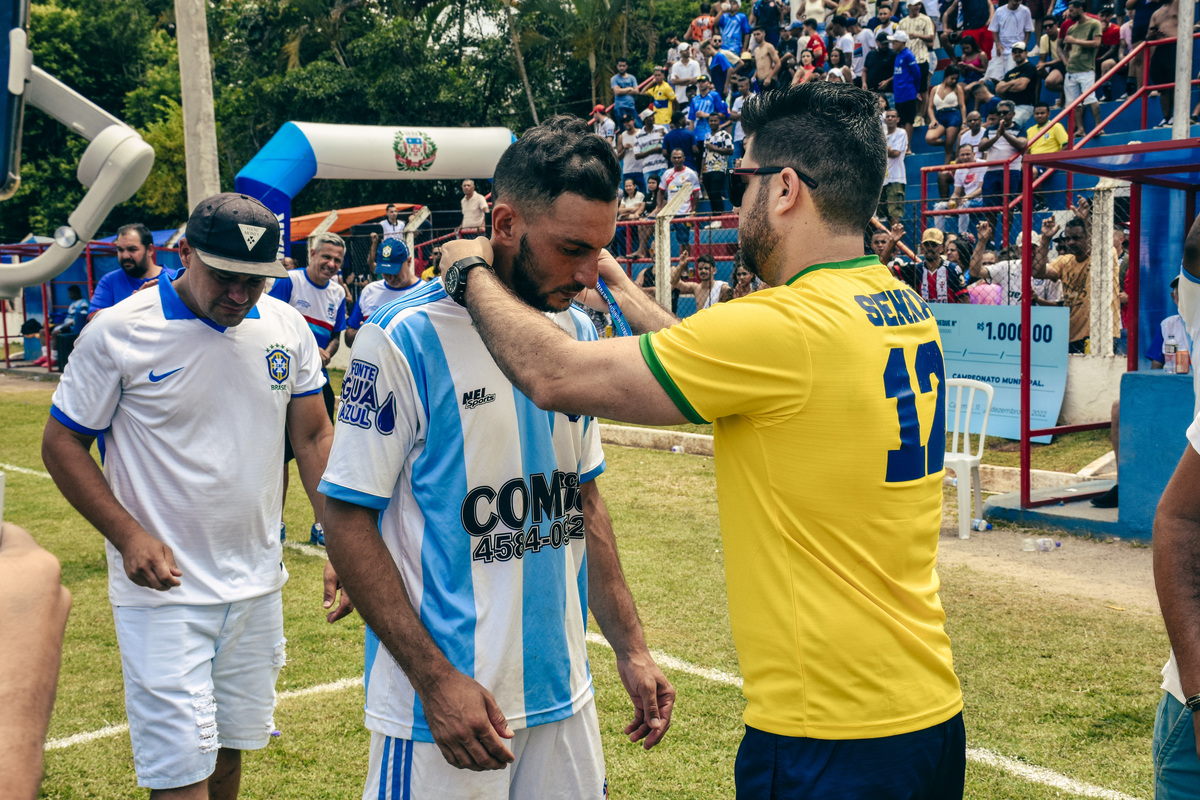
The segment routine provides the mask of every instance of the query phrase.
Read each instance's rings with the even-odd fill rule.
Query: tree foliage
[[[521,80],[501,0],[225,0],[208,4],[208,19],[222,187],[232,188],[234,175],[287,120],[376,125],[506,126],[519,133],[534,122]],[[186,178],[173,0],[35,0],[31,8],[30,42],[36,64],[140,131],[156,152],[156,166],[143,189],[108,218],[106,232],[132,219],[160,228],[178,226],[186,216]],[[670,32],[682,33],[696,9],[693,0],[525,0],[517,3],[521,51],[538,115],[587,114],[593,102],[611,102],[608,85],[617,57],[628,54],[634,74],[644,78]],[[0,207],[0,241],[16,241],[31,232],[45,235],[64,222],[84,192],[74,175],[86,141],[30,106],[25,116],[20,190]],[[296,214],[391,200],[457,207],[457,186],[435,181],[320,181],[297,197]]]

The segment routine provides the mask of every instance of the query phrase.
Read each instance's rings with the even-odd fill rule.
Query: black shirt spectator
[[[894,64],[896,55],[887,44],[886,38],[883,43],[883,49],[877,48],[866,55],[864,73],[867,84],[866,88],[872,91],[880,91],[879,87],[881,83],[893,77]]]
[[[1001,94],[1002,99],[1009,100],[1018,106],[1032,106],[1036,101],[1038,81],[1037,69],[1030,61],[1025,60],[1022,64],[1015,66],[1004,74],[1003,81],[1011,81],[1021,78],[1029,79],[1025,90]]]

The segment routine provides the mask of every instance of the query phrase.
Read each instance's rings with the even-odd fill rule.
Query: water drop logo
[[[394,432],[396,424],[396,403],[393,393],[389,393],[385,401],[379,408],[376,415],[376,427],[381,434],[388,435]]]

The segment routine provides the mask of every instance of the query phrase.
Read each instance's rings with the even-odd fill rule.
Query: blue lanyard
[[[597,289],[604,298],[608,306],[614,329],[619,336],[632,336],[632,331],[623,313],[617,304],[614,297],[602,278],[598,278]]]

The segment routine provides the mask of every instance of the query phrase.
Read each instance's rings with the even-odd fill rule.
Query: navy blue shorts
[[[942,109],[935,111],[935,120],[944,127],[956,127],[961,128],[963,120],[959,109],[957,107]]]
[[[965,776],[965,732],[961,712],[948,721],[919,731],[882,738],[847,740],[825,740],[774,735],[748,726],[736,759],[735,778],[738,800],[784,800],[790,798],[849,800],[962,800]]]

